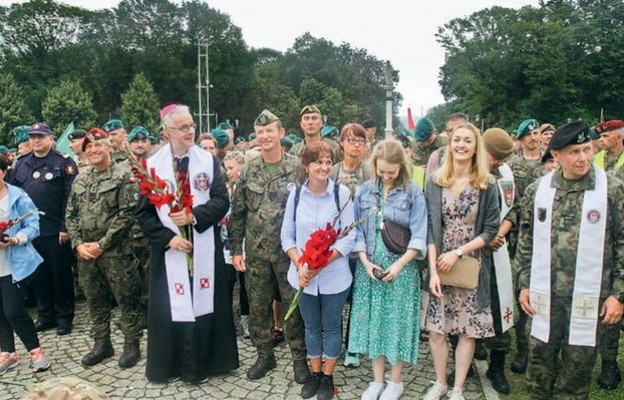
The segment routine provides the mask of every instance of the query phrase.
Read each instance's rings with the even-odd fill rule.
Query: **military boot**
[[[92,366],[97,364],[103,361],[104,359],[112,357],[114,353],[114,350],[111,343],[110,337],[104,337],[106,338],[96,339],[94,345],[90,352],[83,357],[81,361],[83,365],[88,366]]]
[[[277,367],[276,361],[274,357],[267,357],[259,356],[255,363],[249,369],[247,372],[247,378],[251,380],[255,380],[260,379],[266,375],[269,371]]]
[[[522,374],[526,372],[527,365],[528,361],[528,351],[525,349],[519,349],[511,365],[511,370],[515,373]]]
[[[602,359],[602,368],[601,373],[597,380],[598,385],[605,389],[615,389],[618,385],[621,380],[621,375],[616,361],[606,360]]]
[[[137,364],[140,358],[140,347],[139,340],[126,340],[124,344],[124,349],[122,354],[119,359],[118,364],[120,368],[129,368]]]
[[[489,378],[492,382],[492,387],[498,392],[504,394],[510,394],[510,386],[504,373],[505,357],[505,353],[501,351],[497,350],[491,350],[490,361],[489,367],[486,373],[487,378]]]
[[[483,340],[479,339],[475,340],[475,344],[474,359],[479,360],[486,360],[488,355],[487,350],[487,349]]]

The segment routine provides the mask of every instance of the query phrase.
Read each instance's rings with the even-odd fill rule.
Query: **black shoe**
[[[455,375],[455,370],[453,370],[447,377],[447,386],[452,387],[454,383]],[[466,379],[474,377],[476,374],[476,372],[473,365],[471,364],[467,374]]]
[[[476,342],[474,354],[474,358],[478,360],[483,360],[487,359],[488,355],[486,347],[482,340],[476,340]]]
[[[72,330],[71,326],[69,327],[58,327],[57,330],[57,334],[58,336],[62,336],[71,334]]]
[[[253,380],[261,379],[263,377],[271,370],[277,367],[276,361],[274,357],[269,358],[263,357],[259,357],[254,364],[247,372],[247,378]]]
[[[34,324],[37,332],[41,332],[52,329],[56,327],[56,323],[53,321],[44,321],[37,319]]]
[[[505,375],[503,370],[499,368],[495,368],[491,365],[486,372],[486,377],[491,380],[492,386],[498,393],[505,394],[510,394],[510,386],[508,381]]]
[[[320,381],[320,385],[317,392],[317,400],[331,400],[334,396],[334,390],[333,375],[323,375]]]
[[[528,352],[526,351],[518,351],[511,365],[511,371],[515,373],[522,374],[524,374],[526,371],[528,359]]]
[[[294,374],[296,383],[303,384],[307,382],[311,378],[311,374],[306,360],[293,360],[293,366]]]
[[[605,389],[611,390],[617,388],[621,379],[621,375],[616,361],[609,361],[602,359],[602,368],[601,373],[597,380],[598,385]]]
[[[96,340],[93,347],[91,351],[84,356],[81,361],[83,365],[88,366],[92,366],[97,364],[103,361],[104,359],[112,357],[114,353],[114,350],[110,341],[110,338]]]
[[[129,368],[137,364],[140,358],[140,347],[139,340],[126,340],[123,352],[119,359],[118,364],[120,368]]]
[[[311,378],[302,386],[301,393],[301,397],[305,399],[311,398],[316,395],[320,385],[321,379],[323,376],[323,372],[316,372],[318,373],[313,373]]]

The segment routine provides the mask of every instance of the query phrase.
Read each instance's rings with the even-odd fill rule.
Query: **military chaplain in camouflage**
[[[280,230],[284,215],[286,202],[290,191],[294,189],[299,165],[299,158],[285,153],[281,150],[280,141],[285,132],[278,117],[265,109],[255,121],[254,128],[261,152],[260,156],[250,159],[243,168],[236,192],[233,199],[229,229],[234,268],[238,271],[246,271],[245,278],[250,304],[250,333],[253,345],[257,348],[258,359],[246,374],[249,379],[260,379],[277,366],[272,343],[273,318],[271,308],[274,297],[274,292],[278,290],[285,305],[290,305],[294,294],[287,280],[290,259],[281,249]],[[285,335],[290,347],[294,364],[295,379],[297,383],[305,383],[311,375],[307,365],[303,322],[298,310],[285,322]]]
[[[619,322],[622,318],[624,295],[624,187],[621,181],[609,177],[599,168],[592,164],[593,153],[588,126],[580,121],[564,125],[554,133],[548,148],[561,167],[544,176],[527,188],[521,205],[520,230],[515,262],[520,271],[518,279],[519,299],[522,308],[532,319],[527,372],[529,391],[532,399],[586,399],[589,395],[592,370],[595,363],[598,342],[605,327]]]
[[[92,165],[74,181],[67,207],[66,222],[72,246],[78,257],[79,278],[89,306],[94,344],[92,350],[83,357],[82,364],[89,366],[95,365],[115,354],[110,340],[111,296],[115,299],[121,310],[121,327],[125,340],[124,349],[119,361],[119,366],[124,369],[134,366],[140,358],[139,342],[142,335],[140,305],[140,278],[137,260],[134,255],[132,246],[128,246],[139,187],[131,181],[132,175],[129,170],[111,160],[112,147],[107,134],[99,128],[94,128],[84,137],[82,148]]]

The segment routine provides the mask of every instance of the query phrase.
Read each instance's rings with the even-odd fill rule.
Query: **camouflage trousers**
[[[138,268],[138,262],[132,254],[122,255],[117,254],[109,255],[105,253],[94,261],[78,260],[80,282],[86,297],[92,323],[91,332],[92,337],[97,340],[110,336],[111,302],[111,295],[113,296],[121,310],[121,328],[126,340],[138,340],[142,337],[141,318],[140,289],[140,276]]]
[[[609,325],[605,327],[601,334],[600,340],[600,344],[599,348],[601,357],[602,360],[611,361],[617,361],[618,354],[619,350],[620,328],[620,324],[616,324],[614,325]]]
[[[597,347],[568,345],[568,338],[572,298],[553,296],[551,300],[550,333],[549,342],[545,343],[531,336],[529,340],[529,354],[527,370],[527,387],[532,399],[564,399],[568,400],[577,399],[587,399],[590,391],[592,370],[596,361]]]
[[[294,296],[294,291],[286,279],[290,261],[284,253],[272,255],[269,260],[262,260],[248,256],[246,261],[247,269],[245,273],[245,284],[248,295],[250,311],[249,327],[251,340],[257,351],[259,357],[274,357],[272,340],[273,324],[272,306],[275,292],[279,293],[287,310]],[[305,360],[307,355],[304,340],[304,324],[298,309],[284,323],[284,335],[290,347],[293,360]]]

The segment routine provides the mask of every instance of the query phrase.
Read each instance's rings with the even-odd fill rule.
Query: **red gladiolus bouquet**
[[[0,240],[2,243],[6,243],[7,234],[6,233],[11,227],[17,224],[29,216],[37,213],[43,215],[46,213],[36,210],[30,210],[26,212],[26,213],[19,217],[14,219],[10,219],[6,221],[0,221]]]
[[[306,242],[302,253],[298,259],[298,263],[302,263],[302,268],[306,268],[309,270],[315,270],[327,267],[329,259],[332,255],[334,251],[331,247],[335,244],[335,242],[349,234],[352,229],[372,215],[372,212],[358,220],[350,224],[346,228],[336,230],[334,227],[345,207],[343,206],[334,219],[332,223],[328,223],[324,229],[320,228],[310,234],[310,236]],[[300,287],[295,295],[291,304],[285,316],[285,320],[289,318],[296,308],[303,292],[304,287]]]

